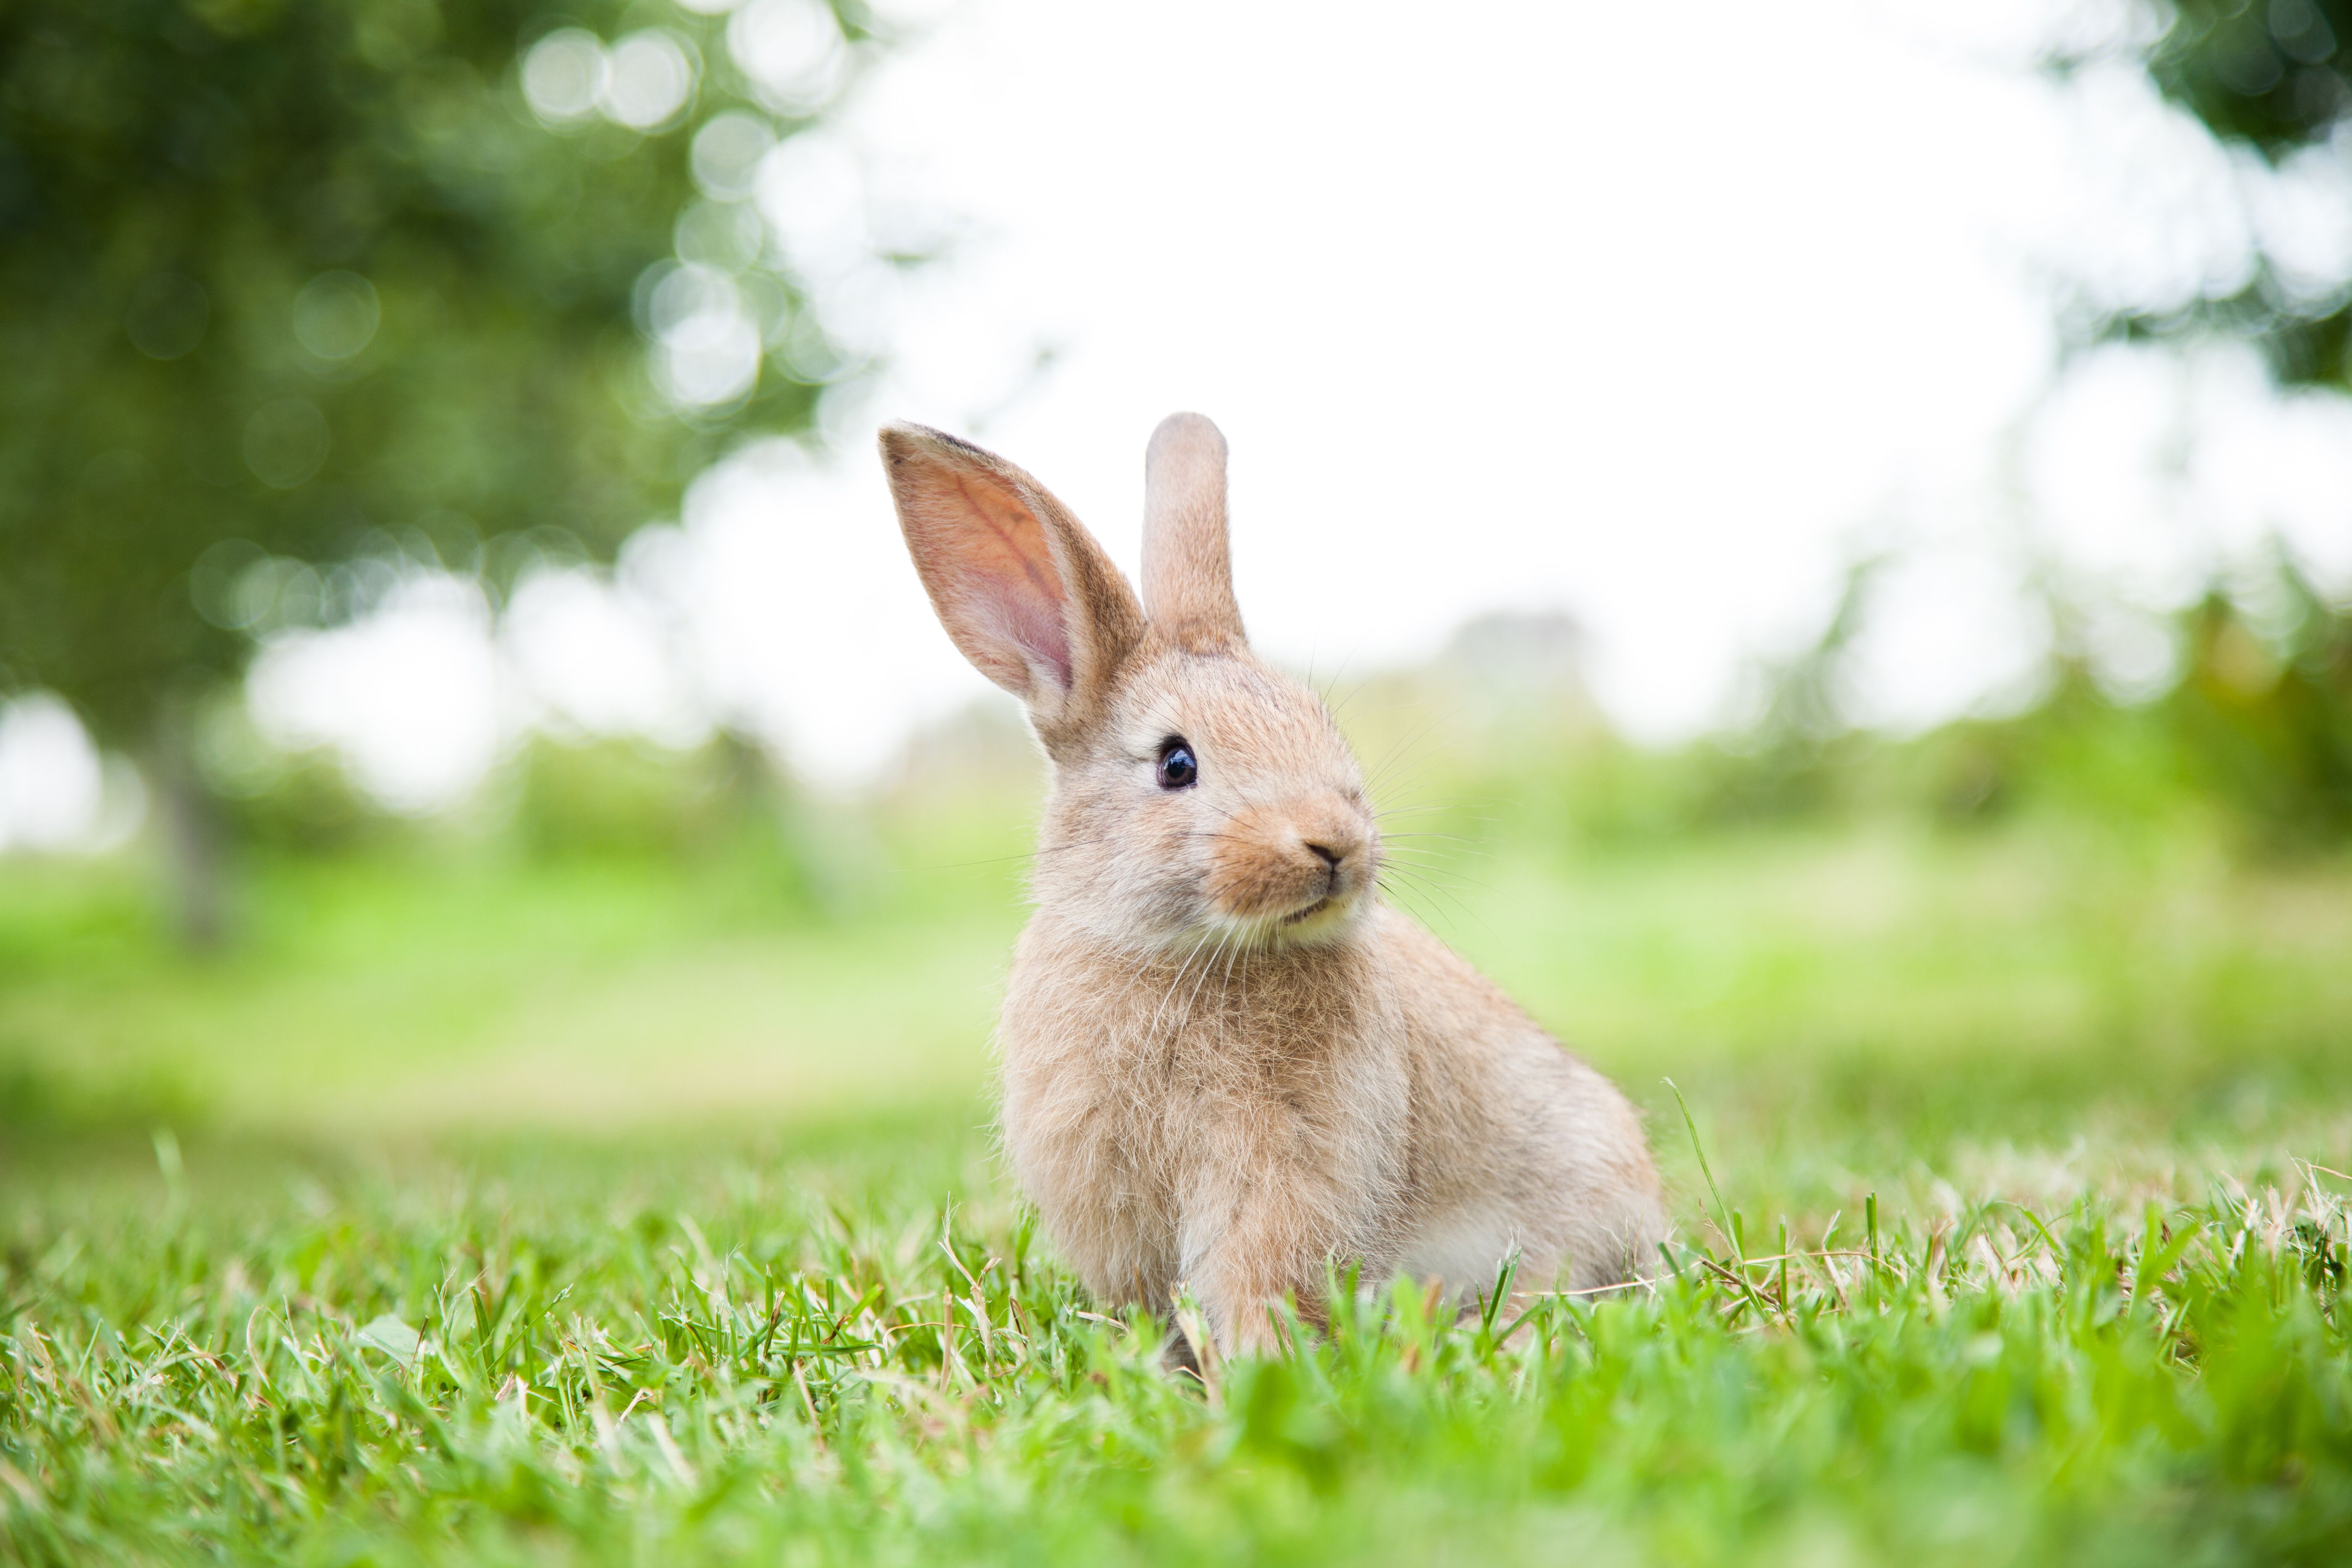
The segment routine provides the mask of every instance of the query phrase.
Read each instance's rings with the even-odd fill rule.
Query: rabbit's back
[[[1524,1286],[1547,1286],[1564,1264],[1570,1287],[1583,1289],[1622,1281],[1643,1273],[1664,1233],[1663,1196],[1636,1110],[1606,1078],[1564,1048],[1482,975],[1410,917],[1383,906],[1374,917],[1383,969],[1395,983],[1405,1021],[1412,1092],[1410,1202],[1397,1263],[1403,1271],[1470,1290],[1490,1284],[1503,1258],[1517,1249]]]

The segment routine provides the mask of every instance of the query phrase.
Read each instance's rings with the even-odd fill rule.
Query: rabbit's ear
[[[1152,624],[1178,646],[1202,652],[1244,645],[1246,638],[1232,585],[1226,500],[1226,445],[1216,426],[1201,414],[1178,413],[1160,422],[1147,448],[1143,594]]]
[[[1144,616],[1129,585],[1096,542],[1061,503],[1025,472],[994,455],[934,429],[898,422],[881,430],[880,447],[905,538],[925,588],[943,626],[964,656],[990,679],[1024,700],[1048,742],[1085,723],[1107,691],[1118,667],[1144,636]]]

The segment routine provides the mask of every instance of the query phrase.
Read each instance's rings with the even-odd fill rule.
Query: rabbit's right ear
[[[1084,727],[1106,695],[1119,667],[1145,635],[1145,616],[1130,587],[1089,533],[1041,484],[1004,459],[935,429],[897,422],[879,434],[882,457],[908,550],[940,619],[959,649],[982,674],[1024,700],[1048,748]]]
[[[1228,537],[1226,444],[1216,426],[1199,413],[1171,414],[1155,429],[1147,450],[1142,595],[1152,622],[1179,646],[1198,653],[1244,647],[1246,637],[1234,593]]]

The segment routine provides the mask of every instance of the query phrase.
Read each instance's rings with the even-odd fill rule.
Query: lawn
[[[15,1561],[625,1562],[2338,1563],[2352,1558],[2352,1331],[2343,1302],[2352,1163],[2352,864],[2250,864],[2200,838],[2050,820],[1956,834],[1903,823],[1719,834],[1606,851],[1497,840],[1403,891],[1438,926],[1643,1102],[1673,1191],[1677,1236],[1653,1289],[1439,1323],[1413,1288],[1370,1293],[1286,1359],[1218,1367],[1206,1390],[1160,1372],[1163,1325],[1102,1315],[1075,1289],[990,1158],[983,1088],[992,990],[1017,921],[1018,822],[938,837],[884,836],[859,897],[784,909],[745,860],[534,861],[413,852],[257,866],[237,952],[196,963],[159,940],[134,867],[11,867],[0,894],[0,1556]]]

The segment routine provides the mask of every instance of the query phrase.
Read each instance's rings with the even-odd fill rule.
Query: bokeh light
[[[133,291],[124,328],[142,353],[159,360],[178,359],[193,352],[202,341],[209,320],[209,299],[201,284],[179,273],[163,272],[149,277]]]
[[[521,84],[530,106],[543,118],[553,122],[575,121],[594,112],[604,99],[611,70],[603,42],[592,32],[576,26],[555,29],[531,46],[522,61]]]
[[[752,194],[761,163],[776,145],[775,132],[763,120],[744,111],[731,110],[712,117],[698,131],[693,144],[691,166],[705,193],[720,201],[737,201]]]
[[[598,100],[604,113],[616,123],[639,131],[651,131],[674,119],[686,108],[693,94],[697,68],[688,44],[667,29],[653,28],[632,33],[619,39],[611,49]]]
[[[849,54],[831,8],[818,0],[751,0],[731,16],[727,34],[731,55],[752,81],[762,99],[780,114],[804,117],[823,107],[845,82]]]
[[[52,695],[36,692],[0,705],[0,852],[11,848],[56,849],[86,844],[96,826],[103,783],[101,758],[70,709]]]
[[[347,360],[364,350],[375,335],[382,312],[375,289],[364,277],[343,269],[320,273],[302,287],[293,304],[293,331],[305,349],[325,361]]]
[[[266,740],[286,751],[329,746],[346,761],[358,783],[376,800],[395,812],[429,813],[463,801],[499,758],[513,732],[503,705],[510,701],[489,640],[490,609],[478,584],[442,573],[390,568],[370,607],[341,626],[282,631],[263,644],[247,678],[252,712]]]
[[[265,484],[278,489],[294,489],[319,473],[329,454],[331,439],[325,417],[314,403],[299,396],[276,399],[257,409],[246,423],[242,450],[247,466]]]

